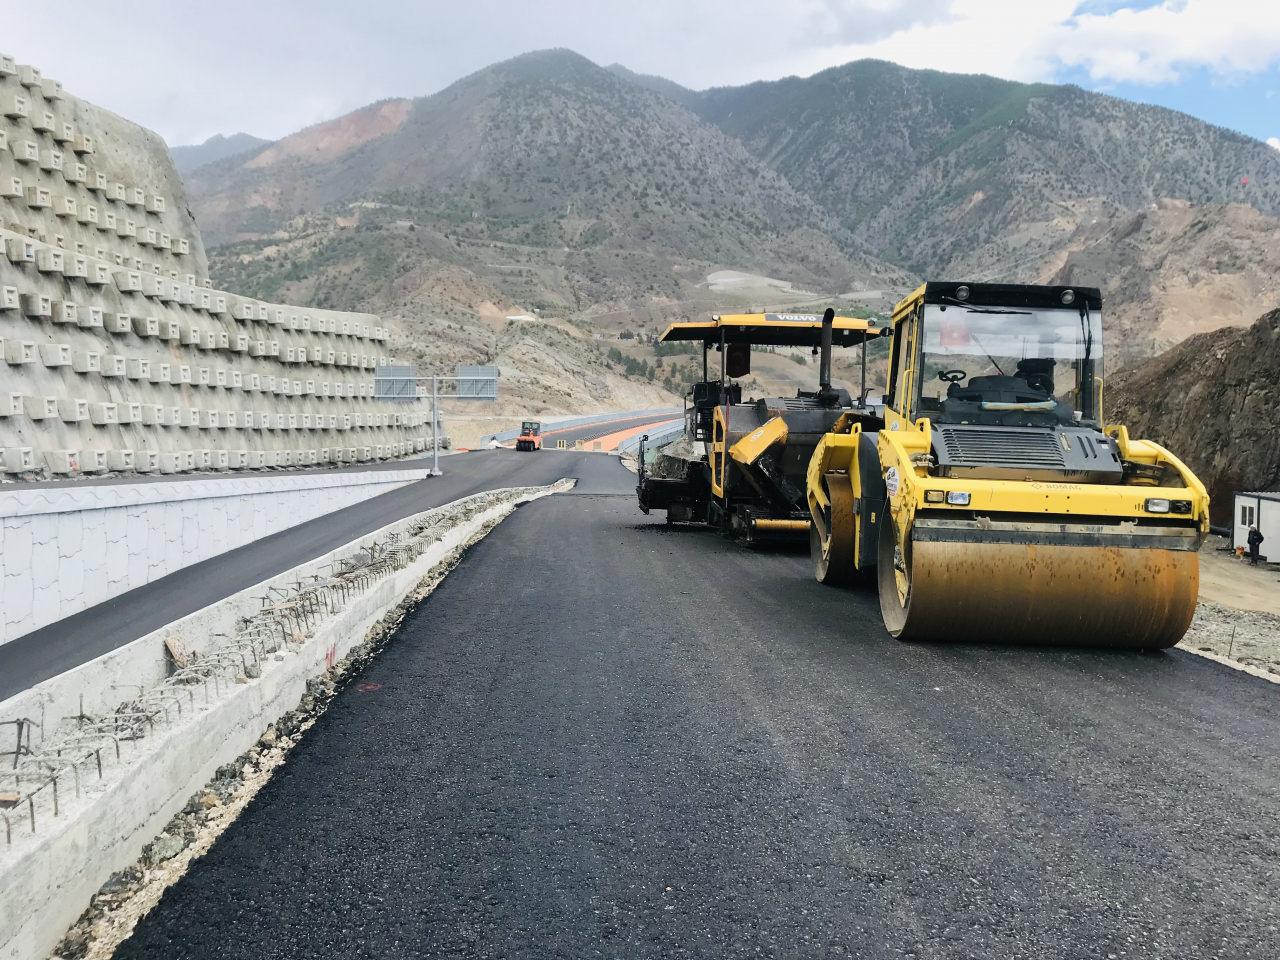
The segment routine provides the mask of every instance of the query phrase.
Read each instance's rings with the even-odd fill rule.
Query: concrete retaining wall
[[[0,640],[1,644],[180,569],[276,532],[424,478],[428,471],[418,469],[227,477],[169,482],[0,488]]]
[[[0,846],[0,960],[34,960],[47,956],[109,875],[137,860],[145,845],[213,774],[216,769],[248,750],[265,728],[300,703],[308,679],[318,675],[364,640],[369,629],[403,600],[437,564],[521,503],[549,494],[555,487],[489,492],[426,513],[456,512],[459,521],[414,563],[379,582],[320,624],[314,635],[280,661],[264,661],[262,677],[225,688],[221,697],[140,741],[118,762],[111,762],[103,780],[91,783],[81,798],[67,798],[60,816],[32,834],[23,832],[10,847]],[[310,563],[251,588],[109,655],[119,664],[131,659],[147,662],[159,652],[165,637],[176,632],[194,647],[209,642],[210,629],[256,607],[254,599],[270,585],[285,585],[394,531],[407,530],[422,514],[392,524]],[[48,686],[62,690],[55,701],[68,694],[77,680],[101,690],[103,670],[98,660],[0,705],[0,719],[31,713],[36,699],[50,697]]]
[[[180,473],[205,469],[269,468],[389,459],[424,449],[428,417],[424,403],[396,404],[374,399],[374,371],[384,360],[389,331],[376,316],[267,303],[213,289],[198,228],[188,211],[181,182],[162,140],[152,132],[65,93],[57,82],[0,53],[0,474],[34,476],[113,472]]]

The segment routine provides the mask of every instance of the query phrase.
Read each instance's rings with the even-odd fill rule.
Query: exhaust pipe
[[[818,399],[827,404],[833,403],[835,397],[835,392],[832,388],[831,381],[833,326],[835,315],[834,309],[829,307],[824,313],[822,319],[820,350],[819,386]]]

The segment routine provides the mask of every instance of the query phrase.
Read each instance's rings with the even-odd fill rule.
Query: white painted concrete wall
[[[428,471],[418,469],[230,477],[168,482],[0,489],[0,644],[196,563],[279,531],[422,479]]]

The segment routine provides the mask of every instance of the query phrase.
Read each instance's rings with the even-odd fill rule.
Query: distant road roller
[[[871,320],[836,316],[832,309],[823,316],[804,314],[752,314],[716,315],[705,321],[672,323],[660,341],[701,343],[703,376],[687,396],[685,436],[664,450],[658,471],[648,470],[641,454],[637,493],[641,511],[666,510],[669,522],[706,523],[739,540],[753,542],[795,539],[803,542],[810,525],[805,493],[806,471],[815,446],[844,413],[873,412],[865,403],[866,341],[889,331]],[[752,346],[807,348],[820,352],[818,388],[798,391],[795,396],[743,400],[741,385],[732,381],[749,375]],[[854,399],[847,390],[832,386],[832,348],[862,345],[863,396]],[[718,371],[709,368],[710,353],[718,353]]]
[[[524,452],[542,450],[541,424],[537,421],[523,421],[520,433],[516,439],[515,444],[515,450]]]
[[[809,464],[805,489],[812,522],[810,544],[816,579],[830,584],[875,577],[884,624],[892,635],[903,641],[961,641],[1160,648],[1176,645],[1191,623],[1198,595],[1198,553],[1209,528],[1209,499],[1203,484],[1169,450],[1103,421],[1101,295],[1096,288],[928,282],[900,302],[892,315],[892,345],[882,418],[861,410],[844,413],[818,442]]]

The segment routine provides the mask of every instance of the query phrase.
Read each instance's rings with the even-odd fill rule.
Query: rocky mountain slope
[[[1105,288],[1105,318],[1108,356],[1122,365],[1147,359],[1190,336],[1224,327],[1248,325],[1255,318],[1280,303],[1280,220],[1242,204],[1192,204],[1186,201],[1164,199],[1144,210],[1084,222],[1053,255],[1047,257],[1035,268],[1035,277],[1057,283],[1102,283]]]
[[[297,212],[342,211],[352,202],[374,202],[394,208],[397,217],[448,234],[461,243],[511,244],[538,249],[609,250],[754,269],[808,283],[842,287],[860,278],[901,280],[902,272],[870,258],[833,218],[737,143],[670,100],[620,78],[569,51],[545,51],[516,58],[478,72],[429,98],[380,104],[287,138],[244,162],[207,167],[192,183],[202,225],[212,241],[256,239],[281,229]]]
[[[219,246],[212,267],[219,280],[261,296],[379,311],[399,323],[407,356],[425,365],[485,359],[485,351],[440,339],[441,324],[466,324],[482,306],[496,313],[577,318],[580,336],[552,344],[545,328],[530,332],[546,356],[569,350],[563,369],[594,367],[607,355],[594,336],[638,326],[653,332],[671,317],[714,309],[726,299],[706,286],[707,276],[725,268],[777,277],[816,294],[909,289],[914,277],[871,256],[834,219],[739,144],[684,108],[567,51],[547,51],[496,64],[428,98],[382,102],[294,135],[251,154],[204,166],[189,178],[201,228]],[[549,379],[542,394],[567,393],[566,409],[582,408],[588,378]],[[620,397],[616,384],[600,402]]]
[[[632,75],[633,81],[675,98],[747,145],[882,257],[924,276],[1050,282],[1063,279],[1102,286],[1114,326],[1112,360],[1125,363],[1151,356],[1194,332],[1246,323],[1276,303],[1276,243],[1280,235],[1280,153],[1257,141],[1175,112],[1066,87],[912,70],[877,61],[859,61],[814,76],[701,92],[671,91],[661,79]]]
[[[176,166],[181,174],[186,175],[204,165],[251,151],[269,145],[269,141],[244,133],[238,133],[228,136],[214,135],[201,144],[170,147],[170,153]]]
[[[858,61],[808,77],[703,92],[691,103],[694,110],[743,143],[885,257],[919,273],[957,275],[1008,273],[1022,261],[1058,246],[1091,210],[1078,205],[1087,199],[1119,210],[1136,211],[1166,197],[1202,203],[1245,202],[1264,213],[1280,215],[1280,154],[1263,143],[1167,109],[1129,102],[1067,86],[1016,83],[985,76],[964,76],[904,68],[878,61]]]
[[[1113,367],[1142,360],[1196,332],[1249,323],[1280,297],[1280,151],[1175,112],[1064,87],[911,70],[876,61],[859,61],[812,76],[697,92],[617,65],[603,69],[566,50],[531,53],[487,68],[428,98],[384,101],[245,154],[204,165],[189,176],[193,207],[211,242],[215,276],[262,296],[287,296],[327,306],[374,309],[401,321],[412,355],[426,363],[445,359],[431,324],[465,324],[483,310],[564,318],[577,332],[575,362],[598,362],[598,341],[632,328],[652,332],[670,318],[724,307],[837,300],[881,306],[924,276],[1098,284],[1106,293],[1108,348]],[[757,276],[736,300],[714,278],[733,271]]]
[[[1109,421],[1126,423],[1133,435],[1161,441],[1194,469],[1209,489],[1215,521],[1224,524],[1230,516],[1234,491],[1280,489],[1280,334],[1280,309],[1275,309],[1244,329],[1227,329],[1193,336],[1159,357],[1124,372],[1109,384],[1106,395]]]

